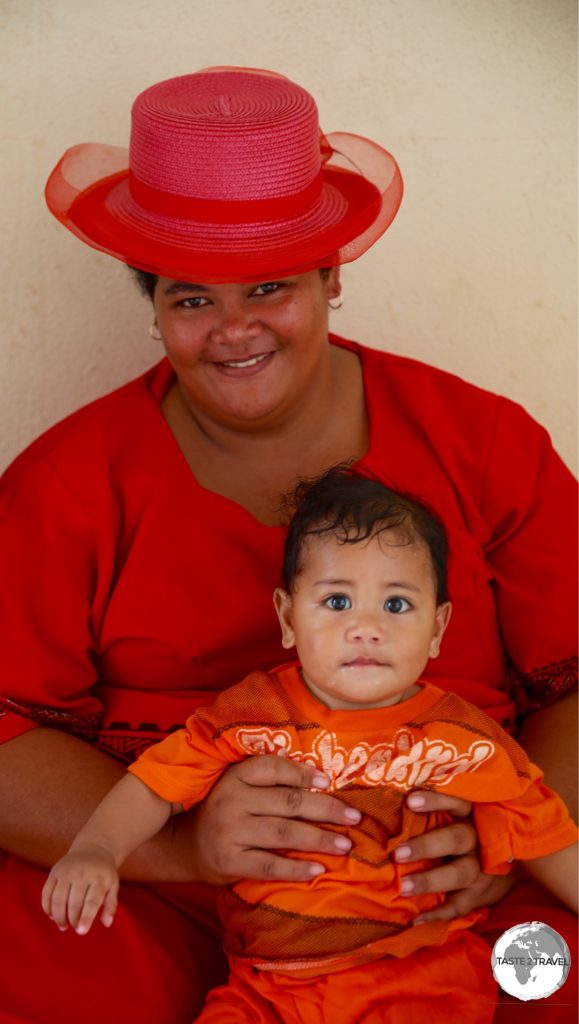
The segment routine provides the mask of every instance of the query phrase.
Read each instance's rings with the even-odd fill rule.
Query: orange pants
[[[392,957],[307,980],[265,971],[258,971],[239,961],[233,961],[229,982],[209,993],[204,1010],[196,1020],[197,1024],[341,1024],[444,1024],[461,1020],[469,1024],[488,1024],[492,1022],[497,1001],[497,986],[492,975],[488,944],[470,932],[459,932],[442,947],[424,949],[401,961]]]
[[[190,1024],[200,1012],[208,989],[224,983],[228,971],[215,933],[210,926],[210,906],[201,911],[199,886],[163,886],[156,891],[136,884],[122,886],[119,910],[112,928],[106,930],[97,922],[89,934],[81,937],[70,931],[61,934],[42,912],[39,899],[47,872],[0,854],[0,1024],[126,1024],[135,1020],[142,1024]],[[572,973],[564,987],[546,1000],[522,1003],[501,993],[493,1024],[577,1024],[577,918],[556,904],[545,891],[530,883],[518,886],[491,914],[481,933],[490,945],[505,928],[531,920],[543,920],[564,935],[571,949]],[[364,966],[360,985],[365,1005],[372,996],[372,979]],[[407,962],[398,962],[398,981],[402,983]],[[419,1024],[431,1024],[428,1009]],[[458,1019],[471,1024],[466,1013]],[[448,1013],[444,1024],[453,1020]],[[356,993],[348,993],[349,1001]]]

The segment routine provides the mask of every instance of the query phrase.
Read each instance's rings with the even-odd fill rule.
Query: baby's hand
[[[42,909],[63,932],[69,924],[80,934],[87,934],[98,912],[102,906],[101,921],[107,928],[112,924],[117,905],[117,896],[119,885],[118,871],[112,854],[103,847],[87,842],[74,847],[54,865],[43,888],[42,895]]]

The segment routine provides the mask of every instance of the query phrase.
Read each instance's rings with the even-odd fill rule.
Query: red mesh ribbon
[[[140,206],[157,215],[179,219],[225,224],[250,223],[279,220],[299,215],[312,206],[321,193],[323,181],[321,172],[305,189],[292,195],[275,198],[248,200],[211,200],[168,193],[145,184],[138,180],[129,170],[129,187],[132,197]]]

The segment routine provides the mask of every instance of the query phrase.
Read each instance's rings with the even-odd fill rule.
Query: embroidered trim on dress
[[[127,723],[121,722],[114,722],[103,726],[96,738],[96,745],[110,755],[127,765],[132,763],[151,745],[158,742],[170,733],[179,729],[183,725],[176,724],[167,729],[162,730],[154,723],[142,723],[136,728]]]
[[[574,692],[577,688],[578,680],[578,658],[576,656],[536,669],[529,673],[519,673],[519,679],[531,708],[538,708],[550,705],[568,693]]]
[[[97,714],[83,716],[59,709],[39,705],[24,701],[16,701],[8,697],[0,697],[0,717],[10,713],[18,714],[41,725],[84,735],[94,735],[99,730],[101,723],[101,716]]]

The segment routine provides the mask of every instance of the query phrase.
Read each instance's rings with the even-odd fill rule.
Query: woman
[[[314,823],[346,820],[339,800],[308,792],[308,771],[278,758],[259,758],[230,770],[197,816],[186,815],[127,862],[125,899],[113,930],[55,937],[37,902],[46,871],[135,752],[184,720],[193,706],[258,666],[267,668],[284,661],[270,595],[278,580],[282,541],[277,512],[280,497],[299,477],[317,474],[335,462],[355,458],[401,489],[421,493],[445,518],[454,555],[450,581],[456,612],[445,650],[431,679],[468,697],[506,724],[513,721],[515,680],[532,714],[521,738],[560,793],[569,781],[568,761],[560,758],[568,738],[574,622],[567,569],[574,532],[572,481],[541,430],[519,408],[436,370],[328,337],[328,305],[340,301],[339,265],[362,254],[389,226],[401,202],[401,178],[392,157],[371,141],[348,135],[319,136],[315,103],[303,89],[272,73],[238,69],[212,69],[154,86],[136,99],[129,154],[109,147],[81,146],[69,151],[48,180],[49,208],[82,240],[136,267],[154,305],[153,331],[169,357],[148,374],[69,418],[38,441],[7,471],[2,492],[4,709],[0,772],[3,781],[3,905],[11,923],[3,956],[7,980],[1,997],[6,1020],[47,1021],[100,1020],[189,1021],[222,971],[209,891],[194,882],[221,883],[238,876],[303,878],[308,866],[274,852],[284,849],[332,851],[333,835]],[[417,863],[416,887],[454,893],[439,913],[450,914],[499,898],[505,890],[481,876],[473,852],[475,840],[469,823],[459,821],[397,853],[408,860],[459,855],[436,868]],[[515,889],[491,922],[498,930],[536,915],[537,893],[531,910]],[[32,949],[43,951],[34,985],[24,982]],[[541,918],[562,931],[564,911],[546,907]],[[107,981],[100,999],[86,998],[94,975]],[[447,798],[445,805],[458,819],[468,814],[468,805]],[[555,495],[556,529],[547,517],[546,495]],[[434,796],[414,794],[427,810]]]

